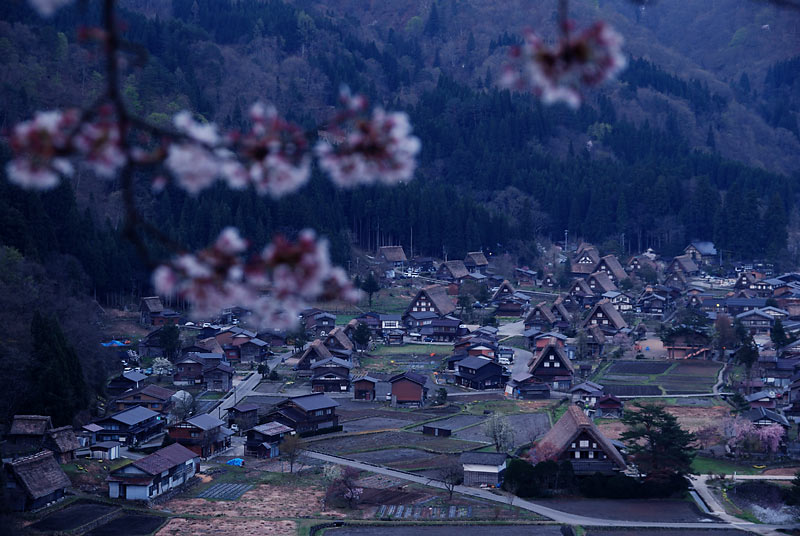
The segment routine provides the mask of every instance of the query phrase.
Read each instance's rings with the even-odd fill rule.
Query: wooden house
[[[65,427],[54,428],[47,431],[45,438],[45,446],[52,452],[59,464],[66,464],[76,459],[76,452],[80,447],[78,440],[71,426],[63,426]]]
[[[353,379],[352,386],[353,384],[353,398],[356,400],[372,401],[376,399],[376,390],[377,384],[382,380],[370,375],[364,375]]]
[[[592,309],[582,325],[585,329],[593,325],[598,325],[605,333],[615,333],[623,329],[629,327],[621,315],[613,306],[609,300],[604,299],[597,303]]]
[[[424,325],[418,330],[424,339],[436,342],[452,342],[465,331],[460,328],[461,322],[458,318],[447,316],[445,317],[432,319],[428,325]]]
[[[350,386],[350,370],[352,366],[351,362],[334,357],[315,362],[311,366],[312,373],[311,384],[313,392],[344,392],[348,390]]]
[[[586,283],[594,295],[602,295],[608,292],[617,291],[619,290],[606,272],[595,272],[590,274],[586,280]]]
[[[459,461],[462,465],[464,473],[463,482],[464,486],[483,486],[498,487],[502,485],[503,480],[506,468],[506,463],[508,456],[506,453],[489,452],[464,452],[459,456]]]
[[[438,317],[442,317],[452,314],[456,309],[456,305],[453,300],[447,293],[446,287],[439,285],[430,285],[419,290],[407,308],[403,316],[403,322],[410,328],[419,326],[412,326],[409,322],[408,315],[412,313],[433,313]]]
[[[524,321],[524,326],[525,330],[533,328],[543,332],[552,330],[554,328],[556,321],[556,317],[552,310],[551,306],[546,302],[540,302],[531,309]]]
[[[510,379],[506,382],[505,391],[506,396],[518,399],[530,400],[543,399],[549,399],[550,395],[550,385],[542,383],[530,373],[526,372],[519,372],[512,375]]]
[[[491,301],[494,302],[498,302],[510,297],[514,296],[516,291],[513,286],[508,280],[504,280],[501,284],[495,291],[492,296]]]
[[[651,270],[655,273],[657,271],[657,267],[654,261],[647,256],[643,255],[638,255],[630,258],[627,263],[627,271],[633,274],[637,274],[643,270]]]
[[[104,429],[96,434],[99,441],[119,441],[128,445],[133,445],[147,441],[160,433],[163,429],[165,420],[159,413],[140,406],[136,406],[95,421]]]
[[[279,422],[294,429],[300,434],[316,433],[338,427],[338,417],[335,410],[339,405],[338,403],[323,393],[313,393],[306,395],[292,397],[282,401],[267,415],[267,422]]]
[[[67,488],[71,486],[71,482],[59,465],[52,452],[48,450],[44,450],[35,454],[19,458],[3,465],[6,473],[5,492],[8,506],[14,511],[28,511],[41,509],[63,498]]]
[[[295,432],[292,428],[278,422],[271,422],[256,426],[248,430],[245,445],[245,455],[254,456],[261,458],[277,458],[280,454],[280,444],[286,436]]]
[[[682,255],[680,256],[676,256],[667,266],[665,270],[665,274],[671,274],[675,272],[682,272],[685,277],[692,277],[699,274],[699,268],[692,258],[688,255]]]
[[[347,335],[345,331],[342,327],[336,327],[324,338],[324,345],[332,354],[349,359],[353,352],[355,347],[353,342]]]
[[[455,377],[455,383],[462,387],[479,390],[503,388],[508,378],[501,365],[489,358],[481,356],[470,356],[458,362]]]
[[[575,297],[582,299],[586,297],[592,296],[594,293],[591,287],[590,287],[585,279],[575,279],[567,290],[567,294],[570,296]]]
[[[615,396],[610,394],[606,394],[599,398],[594,405],[595,413],[598,418],[622,418],[624,411],[624,402]]]
[[[554,289],[559,287],[558,281],[553,274],[545,274],[542,280],[542,287]]]
[[[44,449],[45,447],[45,439],[47,432],[53,429],[51,418],[49,416],[29,415],[15,415],[8,432],[5,437],[6,441],[3,447],[4,456],[32,455]]]
[[[594,382],[588,381],[574,386],[569,390],[571,400],[578,405],[585,408],[593,407],[599,398],[603,397],[603,386]]]
[[[324,344],[322,340],[315,340],[304,350],[296,366],[297,370],[310,370],[312,365],[317,362],[330,359],[334,356],[331,352]]]
[[[740,322],[748,330],[751,335],[769,335],[774,324],[774,317],[760,309],[754,309],[736,315],[736,320]]]
[[[461,283],[465,277],[469,275],[469,271],[462,260],[454,260],[450,261],[446,261],[442,263],[436,273],[436,278],[442,280],[450,282]]]
[[[316,338],[326,336],[330,331],[334,329],[336,320],[336,315],[324,311],[316,310],[312,310],[303,316],[303,322],[306,332],[311,336]]]
[[[738,276],[734,284],[734,289],[739,290],[749,290],[757,280],[756,275],[752,272],[741,272]]]
[[[174,365],[173,382],[174,385],[198,385],[202,383],[204,362],[195,354],[189,354],[176,362]]]
[[[565,413],[559,420],[534,446],[534,455],[537,460],[570,461],[576,475],[592,475],[596,473],[610,475],[626,470],[626,464],[623,457],[609,439],[605,437],[580,408],[574,405],[570,405]]]
[[[229,427],[235,426],[240,433],[248,430],[258,424],[258,413],[259,405],[248,403],[240,403],[228,410],[227,418]]]
[[[718,252],[713,242],[705,241],[692,241],[684,250],[684,254],[690,257],[697,265],[708,265],[714,263],[718,260]]]
[[[595,267],[595,273],[599,272],[606,273],[611,282],[615,286],[628,277],[628,275],[623,268],[616,256],[612,255],[607,255],[602,257]]]
[[[107,480],[109,488],[109,497],[114,499],[141,500],[151,500],[173,489],[179,488],[189,481],[197,472],[199,465],[198,456],[191,450],[177,443],[174,443],[157,451],[149,456],[136,460],[131,463],[111,472]]]
[[[482,274],[486,274],[489,263],[485,255],[481,250],[477,252],[468,252],[463,262],[465,266],[470,273],[474,273],[477,272]]]
[[[579,248],[571,264],[571,272],[573,276],[583,278],[594,272],[596,267],[600,260],[600,256],[596,247],[582,244]]]
[[[142,387],[147,379],[146,375],[137,371],[127,371],[111,379],[106,388],[106,392],[109,396],[114,397],[120,395],[126,391]]]
[[[207,413],[194,416],[178,423],[172,424],[168,429],[169,437],[201,457],[206,458],[230,448],[233,432],[225,426],[225,421]]]
[[[391,395],[392,405],[399,406],[422,406],[427,398],[427,378],[421,374],[407,371],[393,376],[388,380],[391,385]]]
[[[572,385],[574,374],[574,368],[570,360],[567,356],[562,345],[557,339],[549,338],[546,345],[541,350],[534,353],[528,364],[529,373],[536,378],[539,382],[547,384],[554,390],[561,391],[568,391]]]
[[[165,416],[169,414],[172,406],[172,397],[176,391],[151,384],[147,384],[137,389],[131,390],[124,393],[111,401],[108,406],[112,411],[122,411],[137,406],[142,406],[157,412]]]
[[[394,269],[403,270],[408,262],[406,255],[402,246],[384,246],[379,248],[377,256],[378,260]]]
[[[164,307],[159,296],[155,296],[141,298],[139,311],[140,313],[140,323],[145,326],[150,326],[154,325],[154,318],[158,316],[164,309]]]
[[[226,392],[230,391],[233,385],[232,381],[235,370],[226,362],[211,363],[203,369],[203,384],[208,391],[222,392]]]

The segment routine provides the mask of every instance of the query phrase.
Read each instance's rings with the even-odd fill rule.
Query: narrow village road
[[[262,379],[262,375],[254,371],[248,378],[238,383],[233,389],[230,395],[220,401],[219,405],[208,411],[208,413],[212,413],[216,412],[218,418],[222,419],[225,411],[236,405],[240,401],[256,387]]]
[[[730,520],[723,518],[726,522],[705,522],[683,523],[625,521],[596,518],[572,514],[541,505],[519,498],[515,498],[512,505],[538,514],[559,523],[589,527],[625,527],[675,529],[738,529],[753,532],[767,536],[778,536],[777,529],[785,529],[796,528],[800,525],[765,525],[752,523],[729,516]],[[318,460],[352,467],[440,489],[446,489],[442,482],[408,473],[389,469],[385,467],[306,450],[305,455]],[[488,490],[462,486],[456,486],[455,491],[462,494],[508,505],[508,497],[495,494]],[[721,506],[709,504],[712,510],[722,510]],[[710,494],[706,487],[705,491]]]

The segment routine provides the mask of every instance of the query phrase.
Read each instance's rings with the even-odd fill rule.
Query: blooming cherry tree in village
[[[153,286],[160,295],[181,297],[190,304],[193,317],[209,317],[234,304],[251,310],[260,325],[278,328],[292,327],[302,309],[315,302],[329,300],[358,300],[359,293],[342,269],[331,265],[327,242],[307,228],[293,241],[279,235],[258,253],[252,253],[251,245],[234,227],[225,228],[213,244],[198,252],[187,251],[145,220],[135,203],[134,171],[147,170],[156,192],[170,181],[193,196],[221,181],[234,190],[252,187],[256,194],[279,198],[296,191],[308,182],[314,161],[340,189],[371,184],[393,185],[412,179],[421,143],[413,134],[407,114],[369,107],[365,97],[342,90],[338,112],[315,131],[321,134],[314,144],[302,128],[284,119],[275,107],[262,101],[251,105],[249,130],[225,132],[212,123],[198,121],[190,111],[175,113],[171,127],[156,126],[131,113],[119,89],[126,48],[116,16],[116,0],[102,0],[102,27],[80,31],[83,39],[96,41],[105,53],[106,91],[94,104],[82,109],[41,111],[13,128],[9,141],[15,157],[6,165],[7,179],[23,188],[41,190],[55,188],[63,178],[72,175],[76,160],[102,178],[120,178],[125,212],[123,232],[153,269]],[[558,1],[560,38],[555,48],[547,48],[532,31],[526,32],[523,46],[514,48],[502,82],[507,87],[532,91],[546,103],[562,102],[577,108],[581,99],[580,88],[612,79],[624,66],[620,36],[601,21],[578,34],[572,33],[565,0]],[[28,0],[43,18],[50,16],[72,0]],[[153,261],[143,237],[154,238],[173,252],[170,260]]]

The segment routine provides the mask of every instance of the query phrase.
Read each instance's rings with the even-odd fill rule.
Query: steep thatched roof
[[[50,416],[30,415],[15,415],[10,429],[8,435],[44,435],[46,431],[52,429],[52,424]]]
[[[378,256],[383,258],[387,262],[407,262],[407,258],[405,254],[404,250],[402,246],[384,246],[379,248]]]
[[[65,427],[56,428],[48,431],[48,445],[57,452],[62,453],[71,452],[77,450],[79,447],[79,443],[71,426],[63,426]]]
[[[9,463],[11,471],[16,479],[25,491],[31,498],[36,499],[46,496],[57,490],[67,488],[72,484],[55,459],[52,452],[47,449],[34,455],[20,458]]]
[[[587,432],[605,453],[609,460],[615,463],[619,469],[624,470],[626,466],[625,462],[618,450],[611,443],[609,439],[604,436],[589,418],[585,415],[581,409],[574,405],[570,405],[567,411],[535,446],[537,454],[543,459],[549,459],[558,458],[582,432]]]

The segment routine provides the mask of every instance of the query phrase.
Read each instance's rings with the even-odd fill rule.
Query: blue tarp
[[[117,340],[112,340],[109,342],[105,342],[100,344],[104,347],[120,347],[129,346],[130,342],[128,341],[124,342]]]
[[[244,465],[244,460],[241,458],[236,458],[229,460],[226,465],[231,465],[238,466],[240,467]]]

